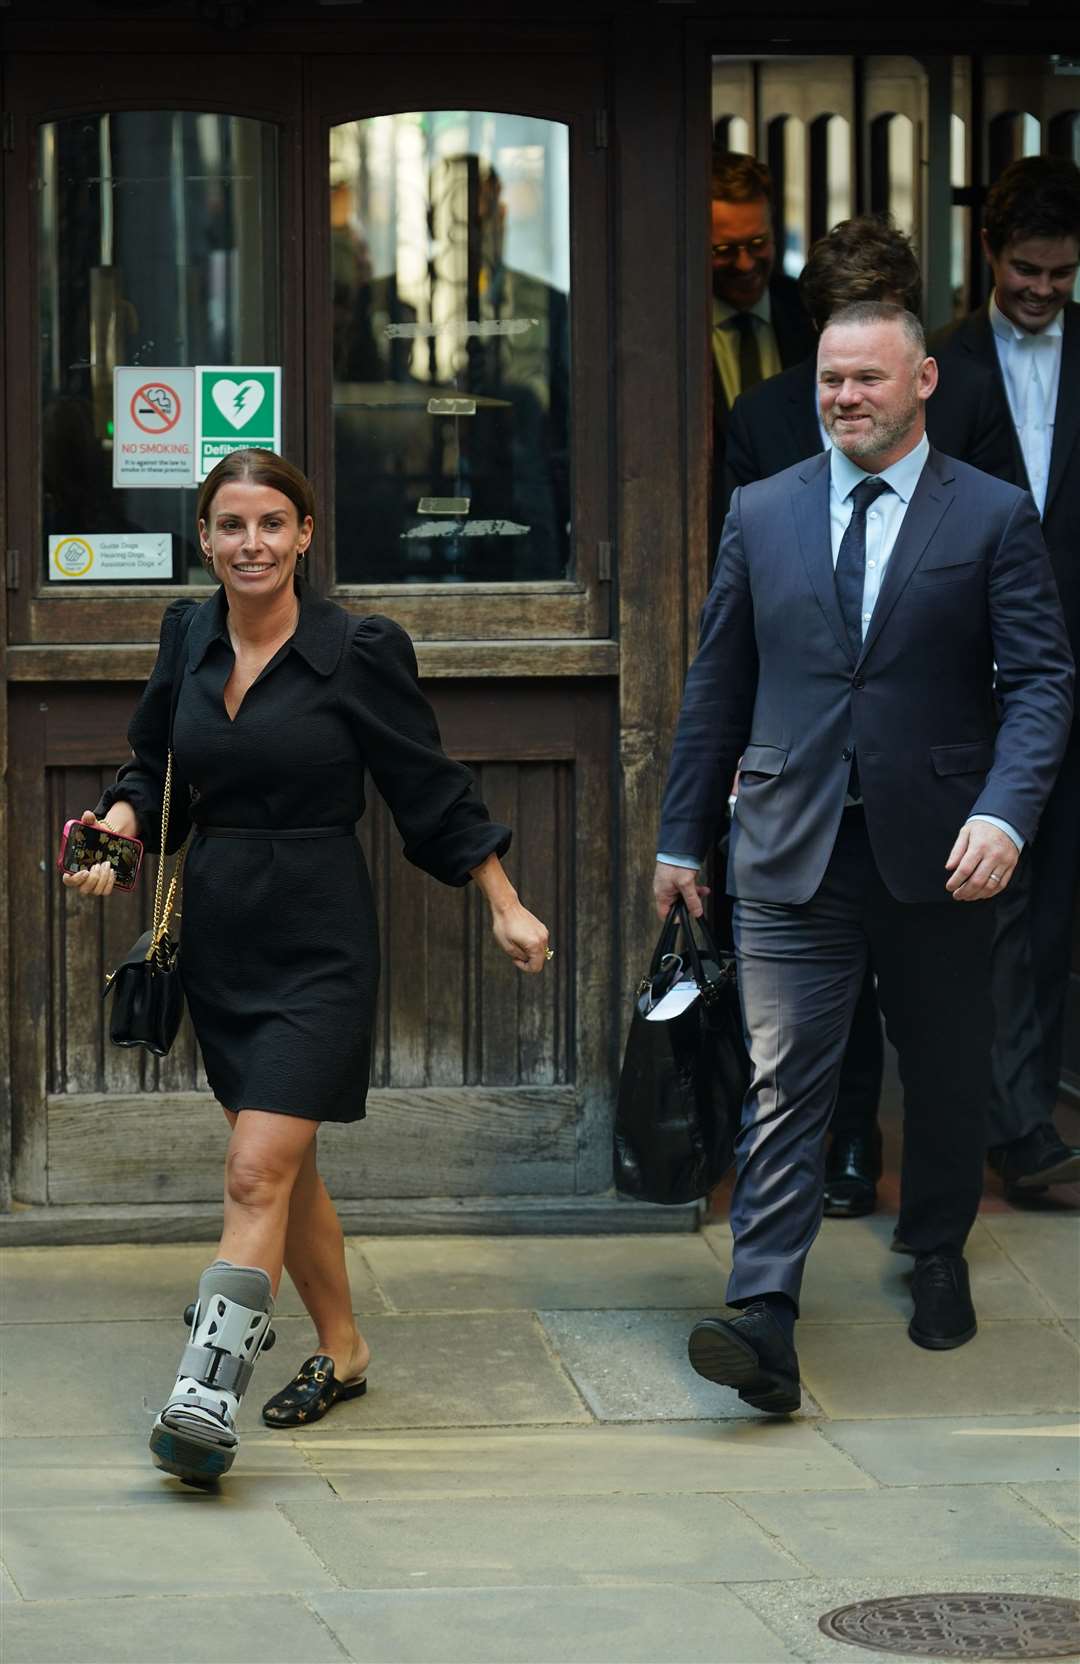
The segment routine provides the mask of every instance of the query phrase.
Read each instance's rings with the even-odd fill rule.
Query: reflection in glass
[[[40,265],[42,512],[43,537],[98,532],[152,532],[172,534],[174,582],[208,582],[194,538],[194,490],[112,488],[112,372],[115,365],[175,366],[280,362],[278,315],[277,133],[269,123],[221,115],[157,110],[76,116],[40,127],[38,213]]]
[[[440,110],[373,117],[334,127],[329,137],[333,320],[336,560],[337,581],[372,583],[514,581],[562,578],[570,569],[569,157],[567,127],[536,118],[476,111]]]

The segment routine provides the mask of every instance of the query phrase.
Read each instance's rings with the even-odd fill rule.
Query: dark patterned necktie
[[[866,559],[866,516],[870,505],[890,487],[884,480],[868,478],[855,487],[852,493],[852,515],[841,541],[835,568],[836,589],[848,636],[854,663],[858,660],[862,649],[863,631],[863,611]],[[853,751],[848,793],[854,799],[859,800],[861,796],[857,759]]]
[[[744,393],[763,379],[755,322],[753,316],[746,312],[736,312],[730,320],[731,326],[739,335],[739,392]]]

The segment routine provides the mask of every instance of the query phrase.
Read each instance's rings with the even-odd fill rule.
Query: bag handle
[[[684,899],[680,896],[673,905],[669,919],[676,917],[682,929],[693,976],[699,987],[703,987],[706,981],[702,961],[702,950],[718,967],[721,962],[712,933],[703,914],[697,921],[692,919]],[[695,927],[702,941],[700,947],[695,934]]]
[[[184,626],[178,665],[174,671],[169,718],[167,761],[162,800],[160,854],[158,859],[152,925],[146,957],[148,961],[155,957],[168,933],[168,928],[179,894],[187,843],[180,849],[166,894],[165,889],[166,852],[174,770],[172,738],[180,691],[187,664],[187,638],[195,608],[194,604],[190,609]]]

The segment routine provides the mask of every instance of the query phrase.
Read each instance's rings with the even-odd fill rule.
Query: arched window
[[[800,118],[780,114],[769,121],[767,129],[767,162],[773,178],[774,200],[773,207],[778,246],[784,271],[791,276],[797,276],[805,262],[807,246],[807,218],[806,214],[807,184],[806,127]]]
[[[910,118],[902,113],[886,112],[875,118],[871,124],[870,208],[874,213],[890,213],[898,227],[911,236],[915,230],[916,206],[916,175],[915,128]]]
[[[992,118],[989,124],[989,168],[991,181],[996,180],[1010,163],[1024,156],[1037,155],[1041,152],[1041,125],[1035,117],[1025,111],[1005,111]]]
[[[850,124],[843,116],[823,113],[810,124],[809,168],[810,174],[810,223],[809,234],[811,242],[823,235],[833,226],[851,214],[851,153]]]
[[[1048,138],[1047,151],[1051,156],[1068,158],[1080,164],[1080,111],[1071,110],[1058,113],[1048,123]]]
[[[750,130],[748,121],[741,116],[733,114],[722,114],[715,117],[713,123],[713,142],[715,150],[742,153],[750,153]]]

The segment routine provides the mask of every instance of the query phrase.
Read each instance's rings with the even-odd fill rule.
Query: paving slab
[[[21,1600],[22,1597],[6,1568],[0,1563],[0,1603],[7,1603]]]
[[[1074,1537],[1080,1537],[1080,1488],[1074,1479],[1051,1481],[1011,1486],[1014,1491],[1058,1527]]]
[[[742,1404],[735,1393],[704,1380],[692,1370],[687,1358],[687,1337],[696,1319],[726,1310],[720,1304],[688,1311],[586,1311],[578,1312],[540,1311],[538,1315],[564,1368],[568,1371],[596,1418],[604,1422],[748,1418],[761,1419],[759,1413]],[[821,1411],[805,1391],[800,1414],[814,1416]]]
[[[456,1496],[517,1496],[729,1492],[747,1489],[868,1488],[874,1484],[849,1458],[822,1438],[815,1423],[782,1420],[766,1427],[759,1419],[735,1421],[592,1426],[564,1430],[409,1433],[339,1436],[325,1422],[304,1444],[310,1463],[344,1500],[395,1498],[415,1500]]]
[[[467,1237],[452,1239],[364,1239],[362,1249],[383,1292],[397,1310],[429,1310],[647,1308],[697,1307],[722,1300],[724,1278],[705,1242],[698,1236],[663,1236],[515,1238]]]
[[[913,1413],[932,1416],[996,1415],[1074,1411],[1080,1398],[1080,1369],[1075,1346],[1055,1323],[981,1322],[977,1336],[968,1345],[937,1353],[915,1346],[908,1338],[905,1325],[801,1325],[796,1336],[804,1384],[830,1418],[911,1417]]]
[[[759,1615],[778,1636],[778,1647],[785,1646],[809,1664],[858,1664],[859,1659],[897,1657],[837,1643],[819,1631],[818,1619],[825,1614],[852,1603],[893,1595],[973,1592],[1037,1594],[1076,1599],[1076,1577],[1049,1575],[980,1573],[977,1580],[943,1573],[930,1578],[912,1578],[895,1575],[886,1553],[877,1577],[871,1579],[805,1580],[788,1584],[741,1584],[736,1592],[741,1600]]]
[[[510,1500],[501,1498],[440,1500],[409,1503],[333,1501],[282,1505],[281,1511],[341,1584],[350,1589],[578,1585],[600,1580],[628,1583],[714,1583],[799,1576],[802,1566],[725,1497],[669,1495]],[[1015,1509],[1027,1511],[1017,1498],[1009,1498]]]
[[[881,1421],[831,1421],[820,1424],[820,1434],[854,1460],[864,1472],[886,1486],[966,1483],[973,1484],[1068,1480],[1074,1486],[1080,1484],[1080,1426],[1075,1418],[1060,1415],[894,1419],[883,1427]]]
[[[552,1664],[563,1659],[578,1664],[652,1664],[677,1657],[680,1664],[782,1664],[799,1657],[782,1646],[768,1626],[733,1593],[720,1587],[648,1584],[613,1588],[554,1587],[340,1593],[317,1597],[312,1604],[357,1664],[470,1664]]]
[[[1080,1320],[1072,1319],[1067,1319],[1062,1321],[1062,1328],[1075,1340],[1080,1341]]]
[[[1044,1214],[1021,1212],[987,1215],[984,1221],[986,1229],[1058,1314],[1065,1318],[1080,1318],[1080,1213],[1071,1210]]]
[[[334,1587],[333,1579],[279,1511],[242,1509],[232,1502],[227,1483],[214,1492],[192,1492],[196,1505],[170,1509],[152,1505],[56,1509],[11,1509],[4,1516],[5,1558],[15,1582],[27,1601],[64,1600],[83,1597],[166,1594],[228,1595],[232,1592],[298,1593]]]
[[[51,1508],[157,1504],[172,1507],[198,1507],[201,1494],[155,1467],[144,1436],[103,1436],[18,1439],[5,1440],[0,1447],[0,1471],[3,1475],[4,1508]],[[315,1498],[328,1494],[328,1483],[309,1465],[301,1449],[283,1433],[264,1431],[245,1434],[237,1461],[227,1480],[229,1508],[271,1507],[282,1498]]]
[[[514,1312],[484,1316],[373,1316],[364,1322],[375,1360],[368,1395],[334,1410],[335,1424],[345,1428],[587,1422],[591,1418],[570,1382],[549,1353],[538,1325],[529,1314]],[[168,1322],[89,1323],[79,1334],[79,1371],[71,1369],[71,1328],[62,1324],[8,1325],[0,1367],[7,1372],[4,1429],[8,1436],[142,1433],[146,1436],[174,1380],[184,1332]],[[314,1346],[309,1321],[287,1318],[277,1323],[278,1345],[261,1362],[240,1414],[240,1429],[263,1430],[259,1408],[267,1395],[279,1389]],[[112,1383],[117,1377],[117,1358],[123,1358],[123,1387],[87,1392],[86,1381]]]
[[[4,1614],[5,1653],[15,1664],[71,1664],[71,1660],[108,1660],[110,1664],[213,1664],[232,1659],[240,1664],[256,1659],[262,1664],[342,1664],[342,1649],[307,1604],[291,1596],[267,1595],[191,1599],[188,1595],[147,1598],[69,1600],[27,1603]]]
[[[818,1576],[873,1576],[887,1566],[888,1575],[977,1575],[992,1571],[1073,1572],[1077,1569],[1077,1543],[1022,1502],[1005,1487],[985,1485],[975,1490],[968,1486],[926,1486],[865,1491],[775,1494],[743,1493],[737,1505]]]
[[[174,1321],[182,1336],[182,1312],[196,1294],[199,1276],[213,1258],[214,1249],[206,1243],[187,1244],[9,1248],[0,1250],[0,1322],[91,1322],[138,1319]],[[360,1313],[386,1310],[361,1252],[347,1255],[355,1312]],[[279,1315],[304,1315],[304,1306],[286,1272],[282,1282],[276,1307]]]

